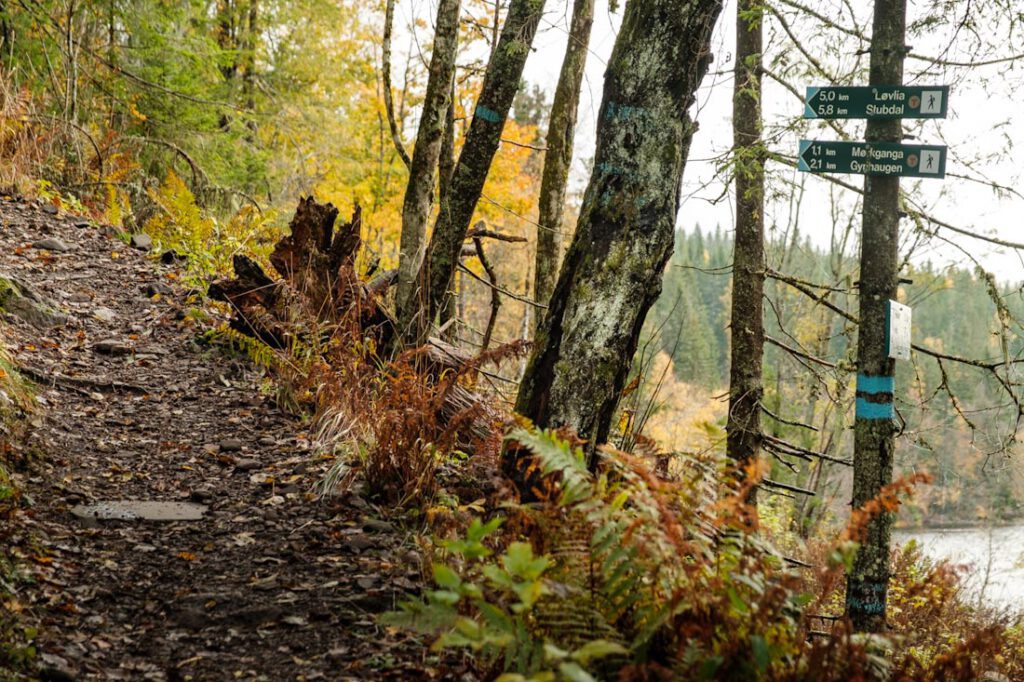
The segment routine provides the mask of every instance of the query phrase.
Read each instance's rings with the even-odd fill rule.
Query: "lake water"
[[[894,533],[894,541],[903,544],[912,539],[919,542],[925,555],[935,559],[950,559],[954,564],[969,565],[966,575],[969,590],[976,596],[982,591],[984,603],[997,608],[1016,611],[1024,610],[1024,525],[1002,526],[1003,527],[929,530],[899,530]]]

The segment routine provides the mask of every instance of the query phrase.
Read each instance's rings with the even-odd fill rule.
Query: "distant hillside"
[[[897,363],[897,405],[904,427],[897,454],[897,467],[904,471],[927,469],[935,476],[935,484],[921,494],[909,514],[928,522],[968,520],[980,515],[1016,516],[1024,493],[1020,464],[1005,455],[1012,452],[1017,410],[992,372],[915,353],[913,361]],[[812,449],[829,449],[834,456],[851,457],[855,327],[849,320],[790,285],[769,276],[765,309],[767,334],[778,343],[767,345],[765,361],[766,408],[788,421],[813,423],[818,433],[769,419],[765,422],[770,432]],[[671,359],[675,380],[700,387],[707,396],[726,390],[729,364],[728,316],[731,281],[732,237],[719,228],[712,231],[697,228],[677,232],[675,252],[667,269],[662,294],[647,321],[646,337]],[[1019,285],[996,282],[984,273],[959,267],[939,268],[929,264],[904,267],[900,300],[913,308],[913,342],[944,354],[989,362],[1020,356],[1024,348],[1018,319],[1024,318],[1024,298]],[[767,248],[769,269],[793,278],[798,286],[854,317],[857,313],[855,245],[844,256],[830,254],[803,239],[776,239]],[[772,475],[798,482],[806,477],[779,466]],[[825,362],[793,357],[780,343]],[[998,370],[1004,381],[1013,382],[1014,374]],[[834,485],[842,481],[842,471],[832,472]]]

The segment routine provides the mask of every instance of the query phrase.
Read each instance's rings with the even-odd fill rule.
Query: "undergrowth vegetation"
[[[152,203],[150,216],[143,225],[143,231],[149,235],[160,250],[171,250],[187,259],[187,268],[198,284],[207,285],[212,277],[229,272],[233,257],[242,252],[254,254],[265,259],[278,235],[271,223],[272,214],[265,214],[255,205],[247,204],[226,219],[219,218],[200,207],[188,185],[171,170],[159,186],[150,188],[147,193]]]
[[[144,168],[140,136],[94,124],[88,127],[48,113],[49,100],[27,87],[19,87],[12,72],[0,68],[0,193],[37,198],[74,214],[89,217],[127,238],[129,233],[144,232],[151,236],[158,250],[172,250],[187,259],[187,271],[197,286],[207,284],[214,276],[229,272],[232,256],[243,251],[265,256],[277,235],[276,210],[263,208],[247,195],[229,194],[232,200],[226,202],[188,154],[171,142],[161,146],[184,160],[191,171],[191,184],[166,163]]]
[[[508,437],[532,451],[549,490],[541,504],[512,508],[485,521],[476,518],[460,536],[438,540],[433,578],[437,587],[384,620],[435,637],[435,648],[459,648],[473,652],[486,675],[505,680],[870,680],[975,680],[988,671],[1019,679],[1024,670],[1024,646],[1019,625],[978,609],[962,598],[958,572],[948,565],[929,563],[913,548],[898,553],[892,583],[891,631],[885,636],[853,635],[842,620],[843,576],[852,558],[860,525],[920,481],[901,481],[886,490],[877,506],[856,517],[836,541],[812,546],[814,568],[800,568],[779,554],[752,523],[744,489],[727,490],[712,498],[702,493],[705,476],[723,473],[693,464],[689,476],[669,483],[653,475],[645,462],[613,449],[603,449],[598,474],[587,469],[583,453],[558,434],[518,428]]]
[[[441,364],[429,347],[409,350],[386,362],[378,357],[372,344],[360,342],[338,350],[319,370],[315,412],[315,440],[322,451],[333,452],[338,458],[324,486],[324,493],[347,489],[356,482],[363,484],[372,498],[403,509],[429,509],[440,491],[439,476],[447,467],[469,460],[496,468],[501,424],[508,418],[473,388],[481,366],[522,356],[524,344],[512,344],[494,349],[476,358],[447,358]]]
[[[0,546],[5,548],[0,554],[0,679],[16,679],[33,661],[36,653],[32,643],[36,633],[34,629],[25,625],[20,617],[23,607],[16,596],[23,578],[15,551],[10,551],[16,526],[13,522],[26,502],[17,483],[16,472],[24,467],[28,455],[20,449],[24,431],[28,426],[26,417],[32,406],[32,395],[18,374],[4,348],[2,327],[0,327]]]
[[[1024,620],[984,608],[965,590],[963,568],[929,560],[913,545],[894,551],[884,635],[854,634],[845,618],[845,580],[870,519],[895,512],[925,477],[900,478],[838,528],[822,509],[790,517],[772,502],[750,506],[751,487],[769,474],[756,466],[738,477],[723,464],[717,445],[700,454],[666,454],[642,434],[656,408],[642,375],[656,373],[700,384],[707,416],[717,409],[710,389],[723,379],[729,339],[723,315],[732,279],[700,284],[696,272],[730,274],[732,249],[721,234],[678,236],[677,251],[688,258],[672,264],[661,304],[666,310],[659,373],[641,363],[626,390],[611,389],[608,404],[624,396],[619,449],[603,446],[591,463],[573,435],[518,423],[484,372],[525,355],[526,342],[511,342],[474,356],[467,346],[528,337],[540,308],[565,309],[539,300],[529,242],[545,224],[535,221],[542,159],[537,142],[548,111],[514,116],[502,125],[499,151],[480,179],[481,207],[470,217],[474,249],[453,249],[461,268],[454,319],[439,325],[448,340],[397,350],[386,343],[402,336],[387,304],[388,273],[403,248],[405,165],[386,134],[385,114],[398,147],[425,105],[419,37],[411,44],[397,114],[379,101],[398,82],[376,72],[381,42],[374,17],[383,4],[284,0],[256,12],[257,3],[22,3],[0,11],[7,51],[0,61],[0,194],[23,194],[94,220],[123,241],[142,231],[184,268],[194,318],[234,323],[205,324],[205,339],[260,365],[279,406],[305,420],[318,456],[333,462],[317,491],[327,501],[353,491],[425,530],[419,541],[432,555],[432,588],[381,620],[472,658],[481,677],[509,682],[704,680],[1024,680]],[[351,258],[334,260],[330,226],[315,261],[294,248],[254,288],[275,291],[252,310],[273,320],[239,319],[238,296],[216,311],[205,295],[218,277],[269,267],[280,232],[279,209],[312,192],[353,210]],[[763,404],[798,400],[831,448],[848,428],[841,390],[850,363],[825,360],[853,330],[815,312],[824,303],[842,317],[844,311],[815,294],[800,308],[787,305],[800,345],[820,349],[796,356],[836,370],[834,404],[776,368]],[[33,402],[7,357],[0,352],[0,522],[12,521],[29,504],[16,484],[26,456],[15,447]],[[0,679],[15,678],[34,656],[32,631],[20,622],[18,554],[3,552],[0,563]],[[444,160],[461,169],[467,132],[486,107],[475,105],[484,68],[474,59],[454,81]],[[530,452],[527,476],[537,500],[520,501],[501,469],[503,447]],[[486,21],[502,2],[468,2],[463,59],[489,41]],[[1003,335],[988,333],[993,311],[972,306],[991,319],[975,327],[987,339],[963,346],[1001,342],[1009,368],[1008,309],[996,306]],[[694,393],[675,390],[672,418],[645,431],[673,429]],[[937,367],[952,410],[967,421],[942,362]],[[723,418],[693,419],[714,440],[724,440]],[[626,120],[644,109],[608,103],[604,119]],[[440,196],[458,174],[449,169],[437,181]],[[854,281],[838,268],[847,258],[839,252],[834,281]],[[819,431],[771,414],[791,430]],[[630,265],[608,259],[626,282]],[[820,455],[806,439],[797,454]],[[521,372],[496,377],[513,386]],[[630,328],[609,318],[606,329]],[[570,362],[556,353],[554,368]]]

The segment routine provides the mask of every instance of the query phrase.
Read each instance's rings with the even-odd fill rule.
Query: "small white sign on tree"
[[[887,309],[887,353],[889,358],[900,360],[909,360],[911,348],[911,333],[912,311],[910,307],[889,299]]]

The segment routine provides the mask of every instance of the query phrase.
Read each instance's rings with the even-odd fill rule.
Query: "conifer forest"
[[[1024,231],[1024,1],[1013,0],[0,0],[0,682],[454,680],[460,682],[1024,681]]]

